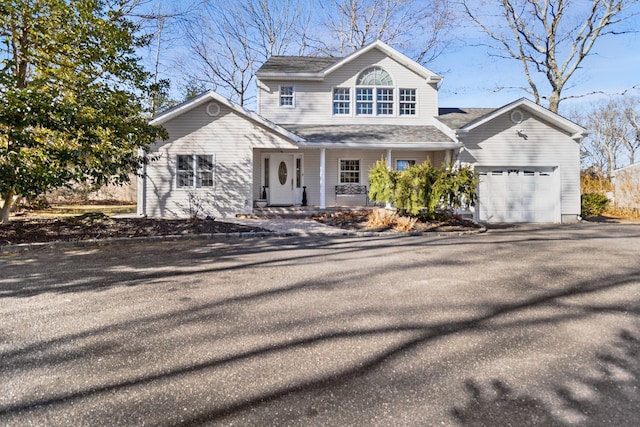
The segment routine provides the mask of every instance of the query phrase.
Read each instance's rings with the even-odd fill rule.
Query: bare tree
[[[189,47],[189,53],[195,57],[185,63],[186,73],[192,87],[203,86],[213,89],[220,89],[226,93],[227,97],[241,105],[251,102],[255,69],[270,56],[288,54],[292,52],[299,53],[304,45],[305,36],[304,29],[308,18],[303,7],[307,3],[290,0],[248,0],[241,2],[230,0],[211,0],[202,3],[202,13],[184,22],[184,31]]]
[[[313,44],[317,51],[324,54],[341,56],[353,52],[374,41],[380,40],[404,50],[420,63],[430,62],[441,54],[444,48],[445,31],[451,27],[453,12],[448,0],[333,0],[329,6],[325,1],[319,0],[318,5],[325,13],[319,25],[329,33],[330,37],[318,38]]]
[[[638,131],[638,122],[640,103],[637,97],[612,97],[606,102],[595,104],[576,118],[588,129],[590,133],[583,142],[582,147],[583,164],[584,168],[591,167],[609,178],[614,170],[624,165],[634,163],[636,151],[640,148],[640,135]]]
[[[624,113],[629,125],[629,135],[623,142],[628,151],[629,161],[630,165],[636,163],[636,154],[639,149],[640,151],[640,99],[637,97],[628,97],[623,99],[624,107]]]
[[[476,0],[461,0],[464,12],[494,41],[491,45],[496,56],[514,59],[520,62],[527,80],[528,88],[522,88],[532,95],[536,103],[546,100],[551,111],[558,112],[559,103],[563,100],[562,93],[569,80],[580,67],[581,62],[591,53],[596,41],[604,36],[628,32],[623,26],[624,21],[637,14],[638,0],[596,0],[576,2],[571,0],[500,0],[495,7]],[[549,86],[548,92],[540,87],[541,80]]]

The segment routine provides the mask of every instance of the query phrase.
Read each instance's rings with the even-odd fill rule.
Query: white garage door
[[[559,222],[559,189],[554,172],[554,168],[478,168],[480,179],[478,195],[478,216],[480,221],[493,222]]]

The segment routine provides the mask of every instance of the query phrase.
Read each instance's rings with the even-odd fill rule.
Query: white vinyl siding
[[[206,113],[206,105],[202,105],[163,124],[169,135],[169,140],[157,143],[151,147],[149,157],[159,157],[147,165],[146,198],[144,205],[148,216],[155,217],[188,217],[189,196],[197,196],[202,205],[201,216],[210,216],[218,218],[232,217],[239,213],[251,212],[253,199],[259,197],[259,193],[253,194],[253,147],[259,147],[283,149],[294,147],[291,143],[258,124],[221,105],[219,114],[213,118]],[[177,188],[176,177],[178,166],[178,156],[186,154],[207,156],[215,152],[215,176],[212,186],[189,190]],[[204,175],[202,183],[207,180]]]
[[[472,163],[477,167],[498,167],[502,168],[519,167],[543,168],[554,167],[560,196],[560,213],[562,220],[573,218],[580,214],[579,144],[565,132],[534,116],[523,108],[524,120],[516,125],[510,120],[508,112],[490,122],[471,131],[464,138],[465,150],[461,153],[460,161]],[[517,135],[516,130],[522,130],[526,138]]]
[[[408,68],[374,49],[331,73],[322,81],[295,81],[295,109],[279,108],[279,88],[291,83],[283,80],[258,80],[259,103],[258,112],[266,118],[276,123],[315,124],[404,124],[428,125],[433,123],[438,113],[437,90],[436,85],[427,83],[425,78],[416,74]],[[388,72],[394,79],[393,115],[377,116],[374,111],[370,116],[355,114],[356,80],[359,74],[372,65],[379,66]],[[400,103],[397,88],[416,89],[415,115],[402,115],[398,112]],[[334,114],[334,88],[347,88],[351,90],[349,113]],[[374,90],[373,97],[377,96]]]

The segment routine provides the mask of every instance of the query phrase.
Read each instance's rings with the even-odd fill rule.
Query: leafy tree
[[[492,51],[497,56],[517,60],[522,66],[529,87],[524,89],[532,95],[538,105],[545,99],[550,110],[557,113],[560,102],[565,99],[562,94],[569,80],[580,67],[584,59],[591,54],[595,44],[602,36],[625,33],[624,22],[638,13],[638,0],[593,0],[587,1],[559,0],[500,0],[494,5],[474,0],[462,0],[462,6],[467,15],[492,41]],[[548,89],[541,87],[548,84]]]
[[[32,197],[52,189],[77,183],[100,184],[128,182],[130,173],[137,170],[142,159],[137,154],[138,150],[147,148],[156,138],[167,136],[163,130],[149,125],[144,117],[139,97],[149,93],[148,76],[138,64],[134,50],[149,41],[136,36],[136,27],[117,6],[127,2],[115,2],[112,6],[104,0],[6,0],[0,4],[0,91],[0,192],[3,201],[0,220],[6,222],[15,196]]]

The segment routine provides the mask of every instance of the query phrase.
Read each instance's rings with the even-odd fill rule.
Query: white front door
[[[289,154],[271,154],[269,164],[269,191],[270,189],[269,202],[270,205],[292,205],[294,201],[294,186],[295,172],[293,168],[293,155]]]

